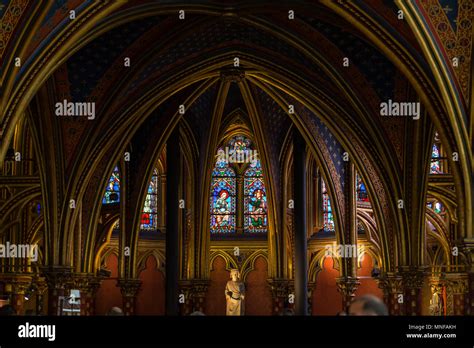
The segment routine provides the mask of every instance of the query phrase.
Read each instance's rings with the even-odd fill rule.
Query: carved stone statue
[[[226,316],[240,316],[244,315],[244,305],[245,291],[245,287],[244,283],[240,281],[240,272],[236,269],[232,269],[230,275],[232,280],[229,280],[226,285],[225,293],[227,306],[226,307]]]

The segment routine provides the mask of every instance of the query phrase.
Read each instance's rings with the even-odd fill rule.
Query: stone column
[[[404,315],[405,313],[403,304],[404,300],[404,296],[403,281],[401,276],[397,274],[393,273],[387,273],[382,275],[378,280],[378,286],[383,290],[384,296],[384,302],[388,307],[390,315]]]
[[[186,316],[193,312],[193,305],[192,286],[191,282],[188,280],[184,280],[179,282],[179,292],[178,296],[179,310],[179,314],[183,316]],[[182,295],[184,295],[184,302],[182,302]]]
[[[467,273],[446,273],[444,278],[448,294],[452,294],[452,298],[453,302],[452,311],[454,312],[447,314],[454,315],[466,315],[468,311],[469,305],[468,288],[469,290],[469,278]]]
[[[45,268],[44,273],[46,280],[48,288],[48,315],[52,316],[63,315],[58,311],[60,310],[58,306],[60,297],[64,297],[67,291],[70,287],[72,279],[71,269],[70,267],[56,266]]]
[[[347,312],[351,303],[354,299],[357,288],[360,284],[360,281],[355,277],[340,277],[336,279],[337,289],[341,293],[343,304],[343,311]],[[336,313],[333,314],[336,315]]]
[[[343,242],[343,248],[345,250],[348,245],[353,252],[347,254],[344,250],[341,260],[341,276],[336,281],[338,289],[342,296],[342,303],[343,311],[347,312],[355,296],[355,293],[360,283],[357,277],[358,249],[357,236],[357,212],[356,189],[356,173],[354,164],[349,160],[345,165],[346,169],[344,181],[345,201],[345,207],[346,213],[344,217]]]
[[[166,315],[178,315],[179,306],[178,299],[179,258],[179,220],[180,216],[179,205],[179,191],[181,175],[180,174],[181,169],[180,162],[180,148],[179,141],[180,133],[178,124],[168,138],[166,147],[167,155],[167,166],[166,209],[166,258]]]
[[[294,162],[294,215],[295,237],[295,266],[294,264],[295,276],[294,282],[295,290],[295,315],[307,315],[308,302],[307,297],[308,275],[307,248],[307,240],[306,205],[307,201],[306,192],[306,143],[300,133],[295,133],[293,154]]]
[[[286,308],[293,308],[293,304],[288,303],[290,292],[289,281],[285,279],[269,279],[268,281],[272,294],[273,310],[272,308],[273,315],[281,315]]]
[[[119,279],[117,285],[120,289],[122,294],[123,306],[123,311],[125,316],[130,316],[135,314],[135,307],[136,297],[140,288],[141,284],[141,280],[137,279]]]
[[[48,288],[47,283],[45,278],[39,277],[34,280],[35,289],[36,293],[36,315],[41,315],[46,313],[43,313],[44,307],[44,296],[47,291]]]
[[[405,305],[405,315],[421,315],[421,288],[422,290],[425,274],[423,268],[413,268],[409,267],[407,268],[402,268],[401,274],[403,279],[404,293],[405,295],[403,300]]]
[[[81,316],[89,316],[94,315],[94,302],[96,293],[100,286],[100,279],[91,274],[76,274],[74,278],[74,288],[80,290],[80,304]]]
[[[206,301],[205,301],[209,284],[209,280],[194,280],[193,282],[192,293],[192,298],[193,312],[195,311],[199,311],[203,313],[205,313],[206,307]]]

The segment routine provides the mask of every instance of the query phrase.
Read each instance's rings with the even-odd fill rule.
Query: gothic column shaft
[[[44,307],[44,297],[45,293],[47,290],[47,284],[45,279],[43,278],[37,278],[34,282],[36,289],[36,315],[40,315],[45,313],[43,313]]]
[[[166,233],[166,315],[178,315],[179,308],[178,301],[179,247],[179,241],[178,237],[179,231],[179,186],[181,174],[180,170],[179,125],[173,131],[167,141],[167,165],[166,212],[166,224],[167,228]]]
[[[306,145],[304,140],[298,132],[295,132],[294,147],[294,201],[295,235],[295,315],[307,315],[308,302],[307,297],[308,276],[307,275],[307,242],[306,205],[307,201],[306,196]]]
[[[356,189],[356,175],[354,163],[347,162],[346,166],[345,185],[344,185],[346,200],[345,206],[346,212],[344,219],[343,241],[343,250],[351,250],[354,252],[347,254],[345,251],[341,257],[342,266],[341,271],[341,277],[337,279],[337,283],[338,289],[342,296],[343,311],[347,311],[355,295],[356,290],[360,283],[357,277],[358,246],[357,243],[357,212]]]

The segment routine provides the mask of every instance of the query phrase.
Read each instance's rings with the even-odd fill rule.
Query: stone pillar
[[[295,266],[294,264],[295,276],[294,282],[295,290],[295,315],[307,315],[308,302],[307,297],[308,275],[307,248],[307,240],[306,205],[307,201],[306,196],[306,143],[302,136],[297,132],[295,132],[293,155],[294,161],[294,215],[295,237]]]
[[[397,274],[393,273],[387,273],[382,275],[378,280],[378,286],[383,290],[384,296],[384,302],[388,307],[390,315],[404,315],[405,313],[403,304],[404,300],[404,296],[403,281],[401,276]]]
[[[206,297],[209,284],[209,280],[194,280],[193,283],[192,292],[192,296],[193,312],[195,311],[199,311],[203,313],[205,313],[206,307]]]
[[[166,209],[166,295],[166,315],[177,316],[179,311],[178,294],[179,260],[179,218],[180,214],[179,207],[179,190],[181,177],[180,172],[181,167],[180,164],[180,147],[179,143],[180,133],[178,124],[168,138],[166,147],[167,155],[167,166]]]
[[[190,281],[186,280],[187,281],[180,281],[179,284],[179,293],[178,297],[179,309],[179,314],[183,316],[187,316],[193,312],[193,302],[192,289],[192,285]],[[184,304],[182,301],[182,295],[184,295]]]
[[[467,314],[469,306],[469,297],[468,293],[469,285],[469,278],[467,273],[445,273],[445,281],[448,294],[452,294],[452,313],[447,314],[454,315],[458,315],[462,316]]]
[[[272,308],[273,315],[281,315],[286,308],[293,308],[293,304],[288,303],[290,292],[289,281],[285,279],[269,279],[268,281],[272,294],[273,310]]]
[[[117,286],[119,287],[122,294],[122,298],[123,308],[122,308],[124,315],[135,315],[135,303],[137,296],[139,290],[142,283],[141,279],[119,279],[117,282]]]
[[[347,312],[351,303],[354,299],[357,288],[360,284],[360,282],[357,278],[353,277],[340,277],[336,279],[337,289],[341,293],[343,304],[343,311]],[[336,313],[333,314],[336,315]]]
[[[94,315],[94,302],[96,293],[100,286],[100,279],[93,276],[89,274],[77,274],[74,278],[74,288],[80,290],[80,304],[81,316],[89,316]]]
[[[48,288],[47,283],[45,278],[35,278],[34,283],[36,294],[36,315],[40,315],[45,314],[44,311],[44,296],[47,291]]]
[[[421,288],[422,290],[425,275],[423,268],[402,268],[401,274],[403,279],[404,293],[405,295],[403,300],[405,305],[405,315],[421,315]]]
[[[58,306],[60,297],[64,297],[67,291],[70,287],[72,279],[71,269],[70,267],[56,266],[45,268],[44,273],[46,280],[48,288],[48,315],[53,316],[62,315]]]
[[[345,200],[345,207],[346,213],[344,217],[343,242],[344,251],[347,245],[351,247],[348,249],[354,251],[349,254],[343,253],[341,260],[341,276],[336,281],[338,289],[342,296],[342,303],[343,311],[347,312],[355,296],[355,293],[360,283],[357,277],[358,251],[357,234],[357,212],[356,189],[356,173],[354,164],[349,160],[345,165],[346,169],[344,182]]]
[[[135,307],[136,297],[140,288],[141,284],[141,280],[137,279],[119,279],[117,286],[120,287],[123,303],[123,311],[125,316],[130,316],[135,314]]]

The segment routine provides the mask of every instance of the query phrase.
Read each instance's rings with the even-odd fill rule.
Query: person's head
[[[232,269],[230,274],[230,278],[231,277],[233,281],[237,281],[239,279],[240,275],[239,271],[237,270],[239,269]]]
[[[377,297],[373,295],[364,295],[353,300],[350,306],[348,311],[348,315],[355,316],[381,316],[388,315],[388,310],[385,304]]]
[[[124,314],[121,308],[117,307],[113,307],[107,312],[107,316],[123,316]]]
[[[220,193],[219,197],[222,199],[226,199],[229,195],[227,191],[226,190],[222,190]]]
[[[263,196],[263,191],[261,190],[256,190],[255,193],[255,195],[257,199],[261,199]]]

